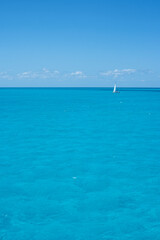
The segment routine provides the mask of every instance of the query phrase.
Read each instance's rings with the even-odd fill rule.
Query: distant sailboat
[[[114,85],[113,93],[119,93],[119,91],[116,91],[116,82]]]

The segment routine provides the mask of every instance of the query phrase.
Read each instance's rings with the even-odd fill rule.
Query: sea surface
[[[128,88],[120,89],[120,94],[113,94],[110,88],[19,88],[0,88],[0,240],[160,240],[160,89],[144,89]]]

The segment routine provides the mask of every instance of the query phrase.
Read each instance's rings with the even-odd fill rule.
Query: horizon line
[[[48,88],[46,89],[55,88],[67,88],[65,89],[70,88],[110,88],[108,89],[112,88],[111,89],[114,87],[102,87],[104,86],[100,87],[101,86],[93,87],[49,87],[41,86],[43,87],[39,86],[40,87],[35,86],[27,87],[29,86],[25,87],[18,86],[16,87],[0,87],[0,89],[8,89],[6,88],[12,89],[19,88],[17,89],[32,88]],[[132,87],[128,87],[124,86],[126,87],[117,87],[118,89],[131,88],[147,89],[160,89],[160,87],[140,87],[136,86],[138,87],[134,87],[130,86]]]

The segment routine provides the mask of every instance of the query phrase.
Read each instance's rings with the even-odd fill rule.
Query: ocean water
[[[22,89],[0,89],[0,228],[0,240],[160,240],[160,89],[121,89],[119,94],[113,94],[111,89],[103,88],[62,89],[50,88]]]

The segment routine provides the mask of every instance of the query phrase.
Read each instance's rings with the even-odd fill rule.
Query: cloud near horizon
[[[117,78],[119,76],[125,75],[128,74],[132,74],[136,72],[138,70],[134,69],[124,69],[120,70],[116,69],[115,70],[111,70],[106,72],[102,72],[101,75],[104,76],[114,76],[112,77]]]
[[[71,75],[74,76],[80,76],[84,74],[80,71],[75,71],[77,72],[72,72]]]
[[[136,75],[137,79],[136,81],[146,81],[147,78],[148,80],[149,75],[154,74],[151,70],[140,70],[128,68],[123,69],[119,69],[109,70],[105,72],[99,72],[95,74],[93,73],[87,74],[80,70],[66,73],[66,72],[61,71],[60,73],[58,70],[49,70],[49,69],[45,67],[38,71],[26,71],[17,73],[9,72],[5,72],[1,71],[0,74],[0,79],[1,81],[10,80],[39,80],[52,80],[63,81],[64,79],[64,82],[72,80],[89,79],[87,80],[91,81],[91,79],[97,79],[97,81],[101,81],[102,79],[111,80],[115,79],[115,78],[119,77],[119,80],[124,81],[130,80],[129,79],[129,77],[135,78]]]
[[[0,79],[9,79],[9,81],[12,77],[6,72],[0,72]]]
[[[20,79],[48,79],[52,78],[57,77],[57,76],[59,73],[60,72],[56,70],[52,71],[49,70],[45,68],[44,67],[41,71],[37,72],[27,71],[29,72],[24,72],[16,74],[16,76]]]
[[[77,72],[73,72],[69,74],[70,76],[75,77],[82,78],[86,78],[88,76],[86,75],[81,71],[75,71]]]

